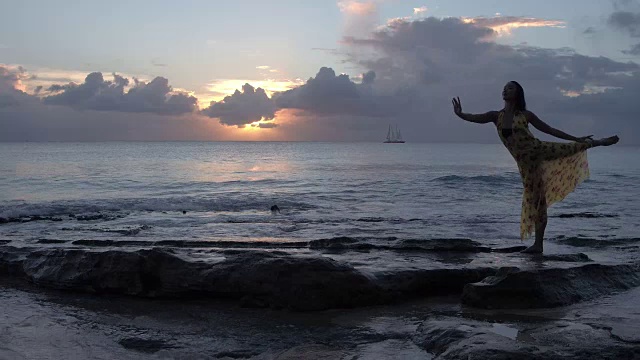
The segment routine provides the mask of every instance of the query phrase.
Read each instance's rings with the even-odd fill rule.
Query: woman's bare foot
[[[609,146],[615,144],[619,141],[619,137],[617,136],[611,136],[611,137],[594,140],[593,143],[594,146]]]
[[[522,251],[522,253],[535,254],[542,254],[543,252],[543,248],[542,244],[537,244],[533,243],[535,244]]]

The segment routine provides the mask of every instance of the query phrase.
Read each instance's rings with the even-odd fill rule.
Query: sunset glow
[[[290,80],[286,79],[282,80],[272,79],[260,80],[238,79],[225,79],[223,80],[217,80],[208,84],[206,89],[210,95],[206,98],[215,101],[221,101],[225,97],[232,94],[237,90],[241,89],[243,85],[248,83],[256,88],[262,88],[270,96],[277,92],[285,91],[300,86],[305,82],[301,79]]]
[[[548,27],[561,28],[565,27],[565,22],[554,20],[548,20],[532,18],[518,18],[497,16],[492,18],[479,17],[475,18],[461,18],[464,23],[490,28],[496,32],[498,36],[511,35],[514,29],[530,27]]]

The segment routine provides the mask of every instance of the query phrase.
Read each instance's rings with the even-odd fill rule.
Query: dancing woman
[[[526,253],[542,253],[544,233],[547,223],[547,207],[561,200],[574,190],[578,184],[589,177],[589,171],[586,150],[593,147],[613,145],[619,141],[618,135],[597,140],[592,139],[592,136],[574,137],[550,126],[542,121],[532,112],[527,110],[523,87],[513,80],[505,85],[502,94],[505,107],[499,111],[492,111],[482,114],[463,114],[459,97],[452,100],[454,113],[464,120],[476,123],[494,123],[502,142],[517,162],[524,188],[522,207],[520,233],[522,239],[529,238],[535,229],[535,243],[525,250]],[[528,128],[529,123],[544,133],[572,142],[562,143],[541,141],[534,137]]]

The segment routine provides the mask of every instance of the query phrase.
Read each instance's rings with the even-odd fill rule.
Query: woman
[[[502,94],[505,105],[501,111],[491,111],[484,114],[463,114],[459,97],[452,100],[455,114],[464,120],[476,123],[494,123],[497,128],[499,137],[517,162],[524,186],[520,232],[522,240],[528,237],[535,231],[535,243],[525,250],[526,253],[542,253],[544,232],[547,224],[547,207],[563,198],[575,189],[578,184],[589,177],[589,172],[586,154],[586,150],[593,147],[613,145],[620,140],[617,136],[595,140],[591,136],[575,137],[565,133],[546,124],[532,112],[527,110],[523,88],[514,80],[505,85]],[[542,132],[572,142],[568,143],[547,142],[536,139],[528,129],[529,123]]]

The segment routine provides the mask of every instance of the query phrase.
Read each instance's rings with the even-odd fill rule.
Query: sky
[[[24,0],[3,2],[0,29],[0,141],[98,141],[121,140],[160,141],[166,140],[261,141],[383,141],[389,124],[398,125],[409,142],[498,142],[494,127],[466,123],[452,115],[450,98],[460,95],[464,112],[478,113],[502,108],[501,87],[512,79],[522,83],[530,109],[549,124],[576,136],[620,134],[622,144],[640,144],[640,103],[640,0],[572,0],[554,1],[458,0],[237,0],[129,1],[113,0],[109,2],[69,0],[62,2]]]

